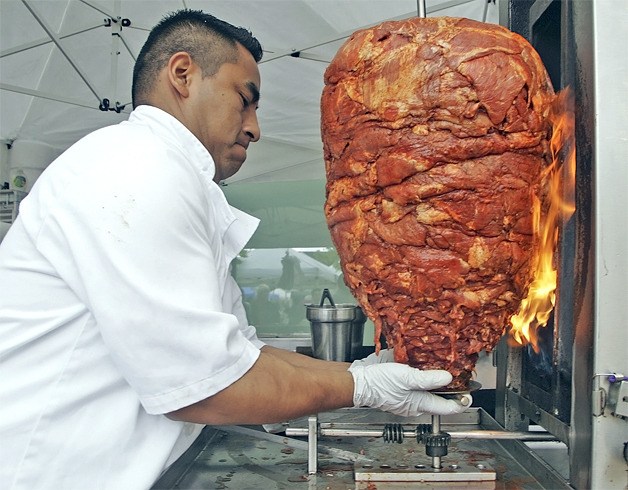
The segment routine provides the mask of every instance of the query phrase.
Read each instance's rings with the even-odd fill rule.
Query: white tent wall
[[[327,247],[332,245],[330,235],[324,218],[323,209],[325,197],[325,180],[302,180],[301,181],[249,183],[233,184],[223,188],[228,200],[242,210],[259,218],[260,224],[256,232],[248,244],[246,248],[305,247]]]
[[[330,243],[322,211],[324,196],[324,168],[320,130],[320,101],[324,71],[340,46],[353,31],[388,20],[417,16],[420,0],[0,0],[0,141],[12,143],[12,149],[2,153],[0,167],[1,182],[10,181],[10,174],[16,166],[35,161],[43,168],[60,152],[91,131],[126,119],[130,110],[130,89],[133,64],[150,28],[169,12],[182,8],[200,9],[251,30],[259,39],[265,51],[260,67],[262,82],[259,118],[263,139],[250,147],[247,161],[241,171],[226,182],[225,193],[234,205],[261,218],[263,223],[252,246],[322,246]],[[497,22],[499,5],[491,0],[426,0],[427,16],[454,16]],[[11,156],[25,142],[30,143],[34,158],[15,158]],[[49,155],[42,160],[42,148],[49,149]]]
[[[0,188],[3,188],[9,184],[9,146],[4,143],[0,143]],[[10,227],[10,223],[0,219],[0,241],[1,243]],[[0,194],[0,209],[3,209],[6,205],[4,195]]]
[[[8,150],[7,167],[7,178],[10,188],[26,192],[29,192],[37,179],[49,164],[61,154],[62,150],[53,147],[49,144],[37,141],[30,141],[20,139],[11,144]],[[15,179],[18,175],[22,179]]]

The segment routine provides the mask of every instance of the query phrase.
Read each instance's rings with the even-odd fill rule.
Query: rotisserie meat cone
[[[446,369],[455,376],[451,389],[464,389],[470,380],[480,350],[491,351],[505,331],[509,318],[515,313],[531,281],[531,265],[536,246],[532,228],[532,199],[542,194],[542,171],[550,163],[548,110],[555,94],[539,56],[524,38],[500,26],[455,18],[412,18],[358,31],[343,45],[326,71],[321,106],[321,124],[327,180],[325,212],[332,238],[340,257],[346,283],[376,327],[376,343],[383,332],[390,347],[394,347],[396,360],[424,369]]]

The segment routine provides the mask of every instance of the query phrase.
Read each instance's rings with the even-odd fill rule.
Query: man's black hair
[[[183,9],[172,13],[165,17],[153,28],[139,54],[133,70],[132,99],[134,108],[146,102],[159,73],[167,64],[169,59],[174,53],[182,51],[189,53],[194,62],[200,66],[204,77],[214,75],[225,62],[236,63],[238,55],[235,43],[239,43],[249,51],[258,63],[261,59],[263,54],[261,45],[248,29],[232,25],[200,10]]]

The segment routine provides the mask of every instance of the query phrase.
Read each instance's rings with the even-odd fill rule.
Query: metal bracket
[[[308,417],[308,474],[313,475],[317,473],[318,467],[318,431],[319,427],[318,422],[318,414],[316,414]]]
[[[628,418],[628,381],[622,380],[611,384],[609,391],[609,396],[608,405],[612,415],[621,418]]]
[[[628,377],[620,373],[598,373],[593,375],[592,408],[592,415],[596,417],[602,416],[606,407],[609,407],[613,415],[621,418],[628,417]],[[609,394],[600,384],[601,378],[606,378],[609,384]]]

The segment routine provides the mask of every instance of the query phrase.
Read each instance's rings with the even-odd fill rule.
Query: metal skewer
[[[555,436],[546,432],[539,432],[487,430],[477,429],[479,430],[460,430],[449,432],[452,439],[501,440],[517,440],[533,442],[552,441],[557,441]],[[381,429],[364,429],[342,428],[335,423],[335,427],[331,428],[325,427],[323,423],[318,430],[318,435],[324,437],[365,437],[372,438],[383,437],[386,442],[402,442],[404,438],[416,439],[418,430],[414,427],[410,428],[390,429],[391,433],[397,433],[395,437],[383,435],[387,428]],[[309,430],[306,428],[287,427],[285,431],[286,436],[291,437],[307,437]],[[386,424],[387,426],[397,424]]]
[[[437,435],[441,434],[440,425],[440,415],[432,415],[431,420],[432,418],[432,428],[431,435]],[[432,455],[432,467],[436,469],[440,469],[442,467],[441,463],[441,459],[440,455]]]

